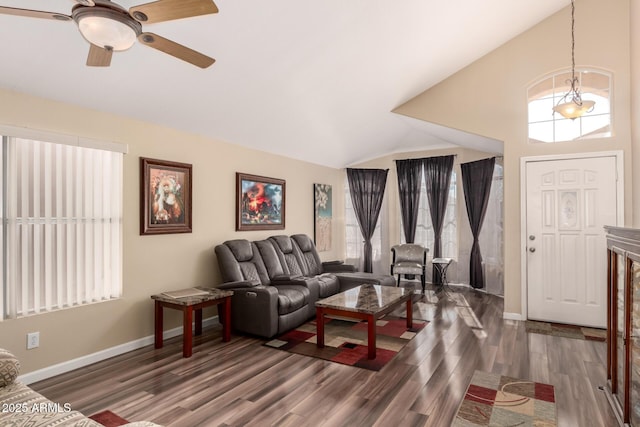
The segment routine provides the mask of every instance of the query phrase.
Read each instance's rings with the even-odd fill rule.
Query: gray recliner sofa
[[[241,332],[268,338],[281,334],[302,324],[315,315],[315,303],[318,299],[327,297],[365,283],[369,283],[394,286],[396,280],[391,276],[355,272],[355,267],[337,262],[322,263],[311,239],[307,235],[273,236],[268,239],[252,242],[242,239],[230,240],[216,246],[215,250],[224,283],[217,287],[233,290],[231,317],[232,328]]]
[[[308,318],[315,301],[309,288],[302,283],[284,279],[272,282],[267,272],[266,266],[255,242],[240,239],[223,242],[223,244],[216,246],[215,250],[224,283],[217,287],[223,289],[230,289],[234,291],[232,298],[231,323],[233,328],[240,331],[260,336],[270,337],[293,328],[305,322]]]
[[[306,276],[315,277],[327,275],[333,275],[338,279],[339,285],[339,293],[363,284],[377,284],[387,286],[395,286],[395,281],[393,276],[361,272],[357,272],[353,265],[337,263],[335,261],[321,262],[319,255],[312,240],[308,235],[302,234],[291,235],[291,239],[303,258],[303,263],[304,267],[303,274]]]

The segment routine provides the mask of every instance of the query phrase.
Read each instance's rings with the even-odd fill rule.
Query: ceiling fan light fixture
[[[213,0],[158,0],[132,7],[127,10],[112,0],[73,0],[75,4],[72,8],[70,16],[54,12],[0,6],[0,15],[10,15],[55,20],[73,20],[82,36],[90,45],[86,65],[92,67],[109,67],[113,52],[127,50],[137,42],[201,68],[206,68],[214,63],[215,59],[168,39],[152,33],[143,33],[141,22],[156,23],[217,13],[218,9]]]
[[[74,10],[73,17],[77,24],[80,32],[86,40],[92,44],[102,48],[109,48],[115,51],[123,51],[132,47],[141,31],[141,27],[139,23],[120,11],[107,8],[101,9],[96,6],[89,8],[82,8]]]

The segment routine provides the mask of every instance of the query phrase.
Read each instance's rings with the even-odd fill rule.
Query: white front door
[[[526,162],[526,208],[527,310],[529,319],[606,328],[606,243],[603,225],[617,225],[617,173],[615,156],[598,157],[560,160],[532,161]]]

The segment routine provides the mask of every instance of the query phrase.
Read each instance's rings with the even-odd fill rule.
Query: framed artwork
[[[330,251],[332,244],[332,186],[327,184],[314,184],[314,239],[316,247],[318,251]]]
[[[140,157],[141,179],[141,202],[140,235],[179,233],[192,233],[192,165],[188,164]]]
[[[236,173],[236,231],[261,230],[276,230],[285,228],[285,184],[284,180],[240,173]]]

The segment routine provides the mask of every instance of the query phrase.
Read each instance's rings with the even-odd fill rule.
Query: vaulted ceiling
[[[176,128],[220,140],[332,167],[340,167],[390,153],[459,145],[496,152],[497,142],[394,114],[392,110],[569,4],[569,0],[316,0],[216,0],[219,14],[146,25],[142,28],[216,58],[216,64],[204,70],[137,43],[128,51],[114,53],[110,68],[85,66],[89,46],[73,22],[0,15],[0,87]],[[0,6],[18,7],[70,14],[73,0],[0,0]],[[128,9],[139,1],[122,0],[117,3]]]

